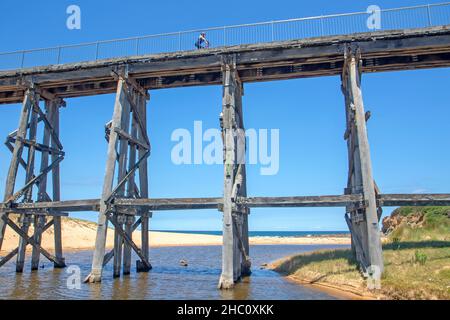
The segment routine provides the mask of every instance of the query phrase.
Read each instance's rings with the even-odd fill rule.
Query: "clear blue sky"
[[[365,10],[371,3],[386,8],[422,4],[426,1],[331,1],[327,0],[305,1],[227,1],[226,6],[219,2],[205,1],[72,1],[28,1],[24,3],[5,1],[0,2],[0,36],[0,52],[83,42],[197,28]],[[258,166],[248,166],[248,193],[252,196],[270,196],[343,194],[347,174],[347,151],[343,136],[345,129],[344,105],[338,77],[321,78],[249,84],[245,88],[244,106],[246,128],[280,129],[280,172],[274,176],[260,176]],[[449,192],[450,165],[450,110],[449,69],[372,74],[363,76],[363,86],[366,109],[373,113],[368,126],[375,178],[383,193]],[[179,128],[192,128],[194,120],[202,120],[205,128],[218,127],[218,116],[221,110],[221,87],[215,86],[154,91],[149,106],[148,126],[153,149],[149,165],[150,192],[152,197],[197,197],[222,196],[223,166],[176,166],[171,163],[170,152],[174,144],[169,140],[173,130]],[[104,139],[104,124],[111,119],[114,99],[112,95],[67,100],[69,106],[61,112],[61,139],[65,147],[66,157],[62,164],[62,199],[98,198],[101,191],[106,154],[106,143]],[[250,219],[250,230],[346,230],[343,209],[253,209]],[[156,213],[152,221],[152,229],[203,230],[221,230],[221,216],[216,210],[207,211],[169,212]],[[5,105],[0,107],[0,135],[1,139],[17,127],[20,105]],[[66,27],[66,7],[71,4],[80,5],[82,12],[82,30],[69,31]],[[10,154],[6,147],[0,147],[0,193],[3,194],[6,173],[9,165]],[[82,213],[75,216],[96,220],[96,213]]]

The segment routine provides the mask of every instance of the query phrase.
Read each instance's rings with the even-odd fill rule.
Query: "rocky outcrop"
[[[422,227],[425,221],[425,217],[424,214],[419,212],[408,215],[402,215],[399,211],[394,211],[391,216],[385,217],[382,221],[382,232],[387,235],[397,228],[399,225],[406,224],[413,228],[418,228]]]

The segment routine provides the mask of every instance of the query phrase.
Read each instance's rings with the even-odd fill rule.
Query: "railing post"
[[[226,46],[226,26],[224,26],[223,29],[223,45]]]
[[[179,32],[178,35],[178,48],[180,52],[182,48],[181,47],[181,32]]]
[[[97,61],[98,60],[99,48],[99,42],[97,42],[96,45],[96,53],[95,60]]]
[[[22,51],[21,62],[21,68],[25,67],[24,66],[25,55],[25,51]]]
[[[60,64],[61,52],[61,47],[58,47],[58,51],[57,64]]]
[[[139,55],[139,50],[140,38],[136,38],[136,55]]]
[[[431,28],[432,24],[431,8],[430,4],[429,3],[427,6],[428,22],[428,23]]]
[[[274,40],[274,21],[271,21],[271,29],[272,39],[272,43]]]
[[[325,35],[324,28],[324,18],[323,14],[320,18],[321,28],[321,36],[324,36]]]

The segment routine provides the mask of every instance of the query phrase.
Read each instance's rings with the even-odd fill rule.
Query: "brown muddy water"
[[[98,284],[81,284],[79,288],[68,287],[67,283],[74,284],[73,270],[81,269],[81,280],[89,273],[92,255],[92,251],[75,251],[66,253],[66,264],[71,268],[61,269],[53,269],[51,262],[42,260],[40,271],[30,271],[29,256],[23,274],[15,274],[15,262],[10,262],[0,269],[0,299],[101,299],[105,300],[118,299],[171,299],[175,300],[192,299],[208,300],[213,299],[230,299],[269,300],[274,299],[289,300],[334,299],[337,298],[315,289],[303,287],[287,280],[275,272],[269,270],[261,269],[262,264],[272,262],[283,257],[302,252],[328,248],[348,247],[347,246],[289,245],[259,245],[251,247],[252,266],[252,275],[236,285],[235,290],[223,291],[217,289],[217,285],[220,274],[221,260],[221,246],[191,247],[172,247],[152,248],[150,253],[153,269],[148,273],[136,273],[134,268],[129,276],[113,279],[111,262],[106,266],[102,283]],[[181,259],[188,260],[188,266],[184,267],[179,264]]]

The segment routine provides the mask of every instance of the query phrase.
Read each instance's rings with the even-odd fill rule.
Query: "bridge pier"
[[[351,233],[353,252],[363,271],[371,280],[379,281],[383,270],[383,262],[379,222],[381,215],[381,209],[377,203],[377,196],[378,190],[373,178],[372,167],[366,124],[370,114],[365,112],[361,88],[361,59],[359,51],[355,51],[349,47],[345,54],[345,59],[342,77],[342,89],[345,98],[347,125],[345,136],[348,147],[349,170],[347,186],[345,194],[363,194],[363,202],[346,206],[346,220]]]
[[[246,197],[246,181],[245,160],[246,140],[243,120],[242,103],[243,87],[237,71],[234,56],[224,57],[222,69],[223,89],[223,107],[221,117],[222,136],[224,144],[224,181],[223,216],[222,272],[218,286],[222,289],[230,289],[243,276],[249,275],[251,263],[249,256],[248,221],[249,209],[235,202],[238,197]]]
[[[65,104],[63,100],[57,98],[47,92],[42,91],[32,83],[24,83],[26,87],[18,129],[7,136],[6,145],[12,153],[12,157],[6,182],[4,201],[7,205],[5,209],[0,212],[0,250],[6,230],[6,226],[10,226],[19,236],[19,243],[18,247],[5,256],[0,262],[0,267],[17,255],[16,266],[16,272],[23,273],[27,244],[32,245],[32,252],[31,269],[37,271],[41,254],[53,262],[55,267],[66,267],[62,251],[60,220],[63,213],[57,210],[47,208],[39,210],[15,210],[14,208],[18,203],[47,202],[59,201],[60,184],[59,179],[59,164],[64,158],[63,148],[59,139],[59,108]],[[41,247],[42,235],[50,226],[54,226],[55,256],[49,253]],[[25,186],[15,192],[16,180],[21,166],[25,171]],[[49,172],[52,172],[52,198],[47,192],[47,181]],[[39,173],[35,175],[36,152],[41,152]],[[42,143],[37,143],[39,123],[43,123],[43,131]],[[40,99],[45,100],[45,112],[40,109]],[[34,233],[30,238],[29,234],[30,225],[34,224]],[[11,214],[18,215],[17,224],[10,218]],[[21,157],[26,149],[26,159]],[[47,216],[52,217],[51,221],[47,223]],[[32,192],[37,188],[37,196]],[[49,165],[49,156],[51,156],[51,164]]]
[[[98,221],[96,241],[91,273],[84,281],[89,282],[101,282],[103,266],[113,257],[113,277],[119,277],[121,271],[123,258],[123,274],[129,274],[131,265],[131,250],[134,250],[140,259],[136,264],[139,272],[150,270],[148,238],[148,220],[151,215],[147,209],[133,207],[126,209],[117,208],[114,204],[115,199],[129,199],[148,198],[147,158],[150,154],[150,144],[146,128],[146,102],[149,94],[134,79],[128,76],[127,69],[123,69],[118,73],[113,73],[118,83],[113,118],[111,122],[106,125],[106,138],[108,142],[108,148],[106,168]],[[106,247],[106,239],[109,221],[114,227],[114,249],[105,255]],[[132,240],[132,233],[140,225],[142,225],[142,244],[140,249]],[[137,185],[135,177],[137,172],[139,173],[139,186]],[[117,183],[114,185],[114,179],[117,171]],[[135,222],[135,216],[142,216]]]

